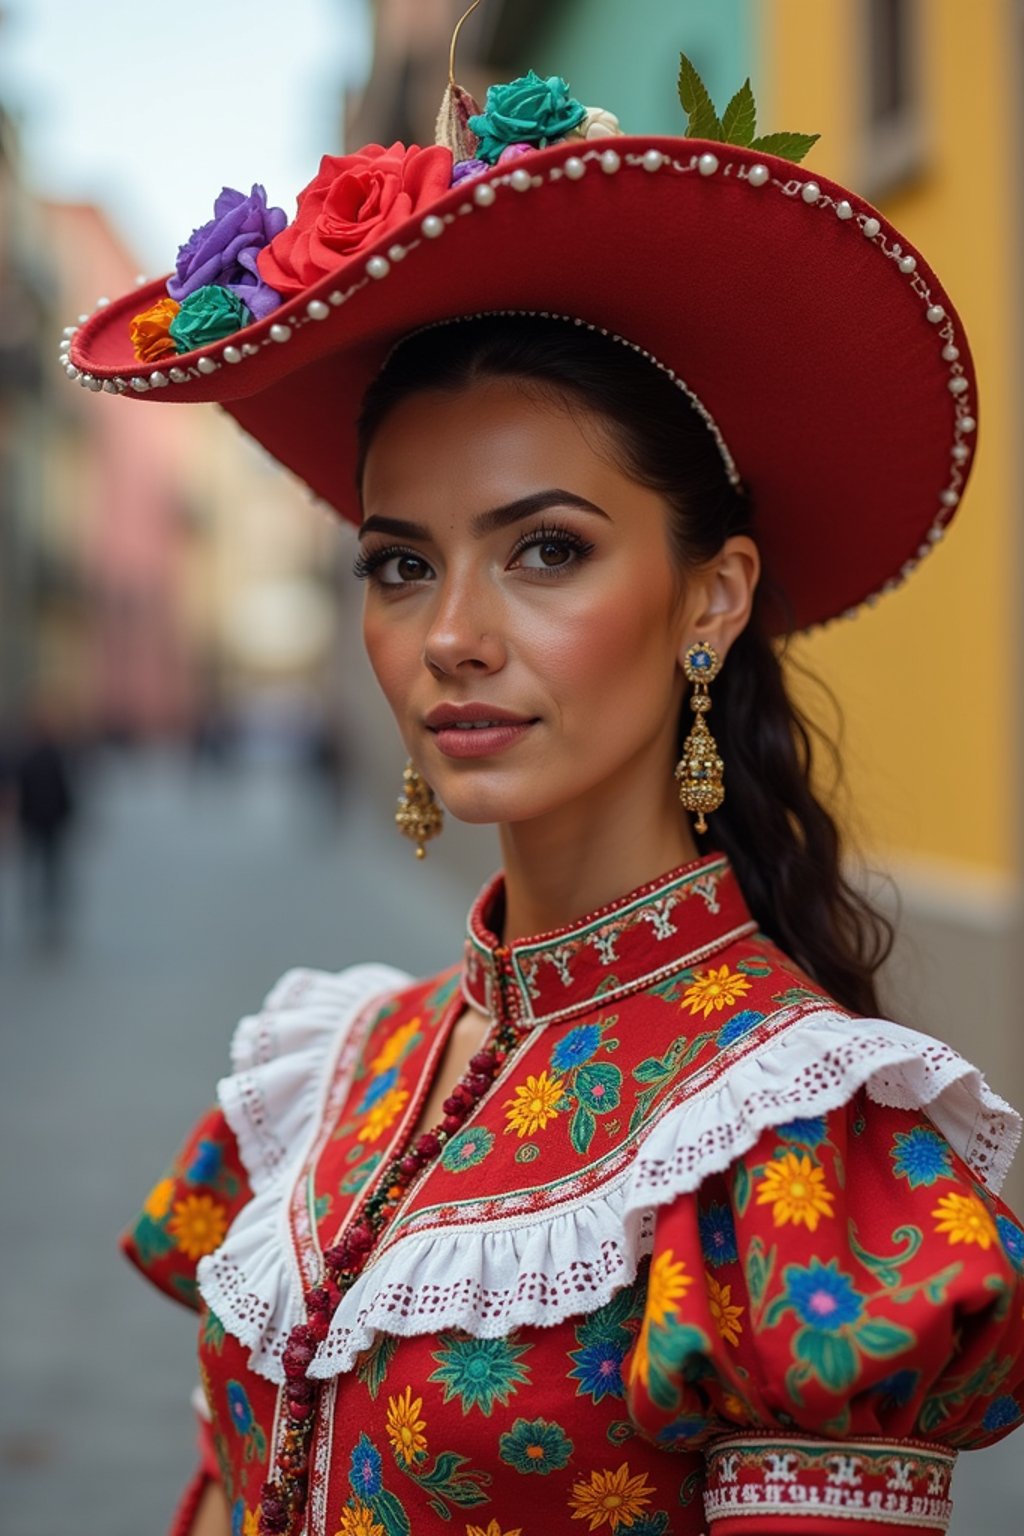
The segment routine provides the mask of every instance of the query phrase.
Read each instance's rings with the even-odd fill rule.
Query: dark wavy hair
[[[785,596],[761,586],[750,623],[734,643],[714,691],[714,730],[727,771],[727,797],[709,824],[702,847],[722,849],[730,859],[751,910],[763,931],[849,1010],[863,1015],[880,1012],[875,975],[892,948],[893,929],[844,875],[837,823],[815,794],[812,770],[816,746],[826,748],[838,776],[838,751],[789,697],[779,656],[764,624],[768,602],[777,614]],[[629,347],[585,326],[546,317],[492,315],[454,321],[412,335],[397,348],[366,394],[358,427],[360,487],[367,453],[380,424],[401,401],[422,390],[459,391],[481,379],[504,376],[559,395],[572,408],[578,401],[606,422],[617,463],[638,483],[661,494],[671,511],[673,544],[682,570],[710,561],[733,534],[757,535],[756,512],[744,491],[730,483],[711,430],[667,375]],[[680,723],[680,744],[689,724],[688,708]]]

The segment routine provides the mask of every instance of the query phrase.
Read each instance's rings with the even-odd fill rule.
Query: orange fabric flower
[[[175,343],[169,334],[169,326],[179,312],[180,304],[169,297],[163,297],[147,310],[134,317],[130,324],[130,337],[136,358],[142,363],[150,363],[176,353]]]

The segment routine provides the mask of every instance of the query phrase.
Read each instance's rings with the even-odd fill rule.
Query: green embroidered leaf
[[[377,1522],[383,1525],[388,1536],[410,1536],[411,1529],[409,1520],[401,1504],[395,1496],[383,1488],[379,1493],[367,1501]]]
[[[749,1294],[754,1305],[759,1307],[763,1301],[768,1284],[776,1262],[777,1250],[774,1245],[766,1254],[761,1237],[754,1237],[748,1250],[745,1268]]]
[[[317,1224],[322,1223],[331,1212],[333,1201],[330,1194],[325,1193],[316,1198],[314,1205],[314,1218]]]
[[[911,1347],[916,1341],[916,1334],[906,1329],[880,1319],[863,1321],[855,1330],[854,1336],[858,1345],[863,1352],[876,1358],[887,1358]]]
[[[850,1243],[851,1251],[861,1264],[872,1272],[883,1286],[889,1289],[897,1287],[901,1279],[901,1270],[917,1253],[923,1240],[922,1232],[918,1227],[905,1226],[895,1229],[892,1234],[893,1243],[903,1245],[903,1251],[887,1256],[872,1253],[860,1244],[856,1235],[856,1225],[850,1224]]]
[[[170,1282],[173,1289],[186,1304],[192,1307],[196,1307],[198,1302],[198,1288],[196,1278],[192,1275],[173,1274],[170,1278]]]
[[[693,64],[685,54],[681,52],[678,85],[680,102],[688,115],[687,136],[722,141],[723,129],[703,80]]]
[[[799,164],[819,138],[819,134],[803,134],[785,131],[761,136],[752,140],[749,147]]]
[[[626,1348],[630,1341],[630,1333],[626,1325],[639,1315],[643,1301],[643,1283],[639,1275],[637,1280],[616,1293],[610,1301],[596,1311],[583,1317],[574,1330],[579,1346],[584,1347],[599,1343],[606,1343]]]
[[[370,1176],[375,1172],[381,1161],[383,1154],[379,1152],[375,1152],[349,1174],[340,1184],[339,1191],[343,1194],[357,1194],[362,1190]]]
[[[203,1344],[219,1354],[223,1349],[226,1333],[224,1326],[216,1314],[207,1309],[204,1316],[202,1336]]]
[[[754,959],[742,959],[737,962],[736,969],[744,975],[759,978],[765,978],[771,975],[773,971],[773,967],[765,961]]]
[[[580,1067],[576,1075],[575,1088],[582,1107],[584,1100],[588,1109],[594,1114],[604,1114],[618,1107],[621,1095],[622,1072],[615,1066],[609,1063],[591,1062]]]
[[[610,975],[602,979],[595,991],[594,998],[599,998],[605,993],[609,991],[614,990],[619,986],[619,981],[615,976]],[[617,1022],[617,1015],[605,1021],[609,1023]]]
[[[990,1274],[984,1281],[985,1289],[991,1291],[996,1299],[991,1315],[991,1320],[995,1323],[1004,1322],[1009,1314],[1012,1305],[1017,1293],[1016,1285],[1008,1285],[1004,1278],[998,1275]]]
[[[804,1406],[801,1389],[812,1374],[806,1365],[797,1365],[789,1368],[786,1374],[786,1396],[791,1403],[800,1409]]]
[[[635,1080],[642,1083],[660,1084],[667,1080],[672,1074],[673,1068],[667,1058],[650,1057],[643,1060],[632,1070],[632,1075]]]
[[[451,1512],[448,1503],[463,1508],[471,1508],[486,1501],[489,1496],[482,1490],[492,1482],[491,1474],[481,1470],[462,1471],[468,1464],[468,1459],[450,1450],[438,1454],[431,1470],[423,1472],[397,1458],[397,1463],[410,1479],[432,1495],[428,1502],[441,1519],[451,1520]]]
[[[147,1215],[142,1215],[131,1234],[143,1265],[147,1264],[171,1251],[174,1246],[174,1241],[164,1226],[155,1222]]]
[[[740,1160],[735,1166],[733,1181],[733,1196],[738,1214],[743,1217],[748,1206],[751,1192],[751,1184],[749,1172],[744,1162]],[[761,1240],[755,1239],[755,1243],[759,1244]]]
[[[683,1507],[690,1505],[698,1495],[702,1495],[704,1487],[705,1475],[702,1468],[689,1474],[684,1480],[679,1491],[679,1504]]]
[[[357,1369],[358,1378],[366,1386],[371,1398],[375,1401],[386,1378],[389,1366],[398,1345],[398,1337],[380,1333],[372,1346],[363,1355]]]
[[[962,1271],[964,1265],[960,1262],[955,1262],[937,1275],[925,1282],[922,1288],[922,1292],[928,1301],[935,1305],[941,1305],[945,1303],[949,1287]]]
[[[596,1129],[596,1118],[587,1107],[580,1103],[570,1123],[570,1140],[574,1150],[582,1156],[588,1152]]]
[[[803,1327],[794,1336],[792,1346],[795,1357],[809,1366],[822,1384],[830,1391],[837,1393],[844,1391],[856,1380],[858,1369],[857,1354],[851,1342],[845,1335],[821,1331],[817,1328]]]
[[[750,144],[756,132],[756,105],[749,78],[729,102],[722,119],[722,124],[725,141],[732,144],[746,146]]]
[[[617,1446],[623,1444],[637,1433],[631,1421],[615,1420],[608,1425],[606,1432],[606,1437],[612,1444]]]

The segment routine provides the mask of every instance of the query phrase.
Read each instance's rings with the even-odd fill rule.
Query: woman
[[[206,1455],[177,1524],[185,1532],[522,1535],[586,1529],[651,1533],[945,1530],[956,1451],[996,1440],[1022,1418],[1024,1233],[996,1196],[1017,1132],[1017,1117],[946,1046],[879,1018],[875,982],[888,931],[842,877],[837,830],[809,784],[809,735],[788,699],[772,638],[843,612],[904,576],[953,516],[972,456],[974,379],[960,324],[932,274],[876,213],[757,146],[716,143],[708,103],[699,141],[614,138],[615,120],[573,101],[562,81],[528,78],[491,91],[484,114],[451,109],[452,145],[326,159],[287,228],[259,194],[224,193],[167,287],[110,305],[69,337],[69,370],[92,387],[156,398],[215,398],[360,528],[366,646],[411,758],[399,821],[422,853],[441,816],[499,824],[504,869],[472,908],[463,963],[423,982],[378,965],[288,974],[235,1036],[232,1073],[126,1241],[129,1254],[164,1290],[199,1305]]]

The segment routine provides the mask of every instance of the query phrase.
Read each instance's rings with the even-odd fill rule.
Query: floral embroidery
[[[987,1251],[997,1238],[996,1228],[988,1209],[977,1196],[952,1193],[941,1198],[931,1214],[936,1220],[936,1232],[945,1233],[950,1244],[976,1244]]]
[[[601,1042],[601,1030],[598,1024],[586,1024],[573,1029],[557,1042],[552,1053],[551,1062],[555,1071],[563,1073],[584,1065],[596,1054]]]
[[[354,1502],[342,1509],[337,1536],[385,1536],[385,1528],[380,1522],[376,1521],[370,1508],[357,1498]]]
[[[213,1140],[205,1138],[199,1141],[196,1151],[189,1165],[185,1176],[188,1182],[213,1184],[221,1174],[223,1159],[223,1150],[220,1144]]]
[[[569,1373],[569,1377],[578,1381],[577,1395],[590,1395],[596,1404],[608,1395],[623,1396],[621,1369],[625,1351],[609,1340],[598,1340],[571,1353],[571,1357],[576,1363],[575,1368]]]
[[[152,1220],[156,1222],[162,1221],[170,1211],[175,1189],[175,1179],[168,1177],[158,1182],[151,1191],[143,1206],[144,1213]]]
[[[650,1267],[644,1317],[630,1369],[630,1380],[638,1378],[646,1385],[650,1377],[650,1336],[652,1328],[663,1326],[676,1312],[676,1303],[683,1298],[693,1283],[693,1277],[687,1274],[685,1261],[674,1261],[672,1248],[666,1248],[657,1254]]]
[[[825,1186],[825,1170],[812,1164],[809,1156],[786,1152],[782,1157],[765,1165],[763,1177],[757,1187],[756,1204],[772,1204],[772,1221],[777,1228],[791,1223],[795,1226],[803,1224],[812,1232],[817,1230],[820,1217],[832,1217],[834,1196]]]
[[[420,1416],[422,1409],[422,1398],[418,1397],[413,1400],[411,1396],[412,1388],[408,1385],[399,1397],[388,1397],[387,1431],[394,1452],[407,1466],[425,1457],[427,1450],[427,1442],[424,1433],[427,1424]]]
[[[518,1417],[510,1431],[502,1434],[499,1441],[500,1459],[521,1473],[534,1473],[544,1475],[564,1467],[572,1456],[573,1444],[558,1424],[542,1419],[530,1421]]]
[[[225,1207],[207,1195],[189,1196],[173,1204],[173,1216],[167,1228],[178,1249],[187,1257],[196,1260],[217,1249],[223,1241],[228,1225]]]
[[[368,1111],[396,1086],[399,1074],[397,1068],[392,1067],[370,1080],[357,1112],[361,1114]]]
[[[492,1519],[486,1528],[475,1525],[467,1524],[465,1530],[465,1536],[522,1536],[521,1528],[517,1528],[506,1531],[502,1531],[500,1524],[496,1519]]]
[[[505,1131],[515,1130],[520,1138],[544,1129],[549,1121],[559,1114],[558,1106],[563,1090],[563,1081],[559,1078],[550,1079],[545,1068],[538,1076],[528,1075],[525,1085],[516,1086],[514,1098],[505,1101],[507,1126]]]
[[[714,1012],[732,1005],[749,991],[751,983],[745,975],[730,972],[728,965],[722,965],[719,969],[711,968],[703,973],[698,973],[684,994],[682,1006],[689,1008],[692,1016],[700,1014],[706,1019]]]
[[[726,1048],[742,1038],[763,1021],[764,1014],[757,1011],[747,1009],[737,1013],[721,1027],[716,1038],[716,1043],[719,1048]]]
[[[996,1227],[1005,1252],[1018,1273],[1024,1275],[1024,1232],[1015,1222],[1005,1215],[1000,1214],[996,1218]]]
[[[630,1477],[628,1463],[624,1462],[616,1471],[604,1470],[591,1472],[589,1481],[575,1482],[569,1504],[574,1519],[589,1520],[589,1530],[593,1531],[606,1524],[614,1533],[622,1526],[628,1529],[644,1511],[644,1507],[649,1504],[654,1490],[643,1473]]]
[[[925,1126],[917,1125],[908,1132],[895,1133],[891,1155],[895,1177],[906,1179],[912,1189],[932,1185],[940,1178],[948,1178],[952,1176],[950,1147],[938,1133]]]
[[[264,1431],[255,1421],[250,1403],[244,1387],[236,1380],[231,1379],[227,1385],[226,1394],[230,1418],[236,1430],[245,1442],[244,1458],[247,1463],[254,1458],[265,1462],[267,1454],[267,1444]]]
[[[412,1047],[421,1028],[421,1017],[417,1015],[392,1033],[382,1046],[370,1064],[371,1073],[379,1075],[387,1072],[399,1063]]]
[[[728,1263],[737,1261],[738,1255],[734,1223],[730,1208],[725,1203],[713,1203],[707,1210],[698,1212],[698,1226],[702,1252],[708,1263],[716,1268]]]
[[[731,1286],[727,1284],[720,1284],[715,1277],[707,1272],[706,1279],[709,1309],[721,1337],[730,1345],[736,1346],[743,1330],[741,1320],[745,1307],[733,1303],[731,1299]]]
[[[380,1493],[382,1486],[382,1460],[379,1452],[364,1432],[353,1449],[351,1456],[349,1475],[350,1484],[357,1498],[361,1496],[371,1499]]]
[[[912,1401],[920,1380],[920,1371],[905,1368],[882,1379],[873,1389],[883,1402],[894,1407],[905,1407]]]
[[[815,1258],[808,1267],[787,1266],[784,1275],[786,1305],[790,1306],[803,1323],[820,1330],[834,1332],[859,1320],[863,1309],[863,1299],[853,1286],[852,1277],[838,1270],[836,1259],[824,1266]]]
[[[825,1116],[795,1119],[777,1128],[777,1134],[781,1139],[798,1143],[813,1149],[817,1148],[827,1135],[827,1128]]]
[[[995,1399],[987,1406],[982,1421],[983,1428],[989,1432],[1007,1428],[1018,1422],[1024,1413],[1016,1397],[1004,1395]]]
[[[446,1170],[452,1173],[457,1173],[479,1165],[491,1150],[494,1144],[494,1135],[487,1127],[477,1126],[465,1129],[453,1136],[445,1146],[442,1154],[441,1161]]]
[[[404,1108],[409,1098],[409,1092],[404,1089],[392,1089],[369,1110],[366,1123],[358,1132],[358,1140],[368,1142],[378,1140],[398,1117]]]
[[[464,1413],[475,1407],[489,1417],[497,1403],[506,1406],[519,1386],[529,1382],[529,1371],[520,1359],[533,1346],[515,1342],[515,1335],[496,1339],[483,1339],[445,1334],[440,1337],[441,1348],[432,1355],[439,1365],[428,1379],[444,1385],[444,1403],[458,1397]]]

